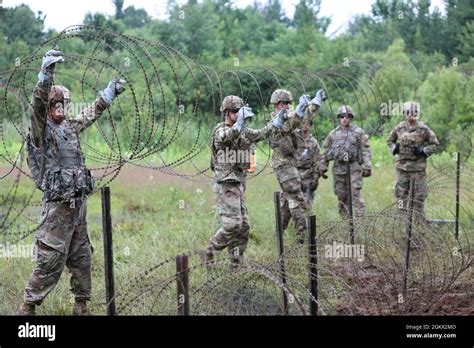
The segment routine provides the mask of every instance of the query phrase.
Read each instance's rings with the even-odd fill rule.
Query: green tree
[[[471,37],[463,35],[463,30],[470,22],[474,20],[474,7],[471,0],[445,0],[445,8],[447,15],[446,27],[447,29],[447,39],[445,42],[444,52],[450,61],[454,57],[460,57],[464,61],[469,58],[461,54],[462,52],[464,41],[462,41]]]
[[[112,0],[113,3],[115,7],[115,18],[118,19],[122,19],[124,15],[123,10],[123,8],[124,0]]]
[[[474,75],[464,75],[459,69],[452,67],[447,68],[445,67],[437,71],[430,73],[422,86],[421,93],[421,103],[422,120],[426,121],[433,129],[437,135],[440,141],[442,149],[461,150],[468,151],[464,147],[466,144],[472,142],[474,103],[472,96],[474,95]]]
[[[123,11],[123,15],[122,20],[126,27],[131,28],[140,28],[144,26],[150,22],[150,18],[147,13],[146,10],[142,9],[135,9],[134,6],[129,6]]]
[[[27,5],[23,4],[13,8],[0,7],[0,29],[6,39],[7,43],[9,44],[17,40],[22,40],[30,45],[37,45],[44,37],[43,29],[45,16],[42,16],[42,12],[38,12],[37,16]]]
[[[266,4],[261,11],[266,21],[275,21],[288,25],[290,24],[290,21],[286,16],[282,8],[281,4],[279,0],[269,0]]]
[[[320,17],[319,15],[321,4],[321,0],[300,0],[296,6],[293,21],[293,26],[299,29],[308,29],[308,28],[319,31],[325,33],[330,23],[330,18],[326,17]]]
[[[180,6],[174,2],[170,1],[168,5],[169,19],[157,22],[154,30],[160,37],[164,43],[180,50],[184,53],[196,58],[203,55],[206,51],[211,57],[220,57],[223,45],[219,35],[220,25],[219,17],[213,11],[214,6],[210,0],[203,3],[188,2],[186,5]]]

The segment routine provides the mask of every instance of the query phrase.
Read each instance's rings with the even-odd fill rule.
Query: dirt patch
[[[401,271],[387,268],[387,264],[382,268],[369,264],[356,268],[348,264],[341,264],[333,269],[333,274],[346,280],[350,287],[337,306],[337,313],[343,315],[353,314],[360,315],[474,315],[474,302],[473,283],[461,278],[444,293],[440,286],[439,288],[429,289],[418,283],[410,283],[406,298],[400,298]]]

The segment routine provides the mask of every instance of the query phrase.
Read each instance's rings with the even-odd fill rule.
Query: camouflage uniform
[[[387,140],[387,144],[392,154],[397,147],[398,149],[398,157],[396,161],[396,182],[395,193],[396,197],[402,204],[397,205],[401,208],[406,208],[408,205],[407,199],[409,194],[411,177],[415,179],[414,198],[414,210],[418,212],[421,220],[425,221],[424,210],[424,202],[427,198],[428,192],[426,184],[426,169],[427,163],[426,159],[435,152],[439,144],[436,135],[427,125],[417,119],[415,124],[411,126],[405,121],[398,124],[391,132]],[[416,148],[422,149],[423,153],[417,154],[414,153]],[[400,145],[395,144],[398,140]],[[427,143],[429,145],[423,146]]]
[[[253,143],[263,140],[272,131],[272,126],[268,125],[260,130],[245,128],[240,132],[227,120],[215,126],[212,133],[211,148],[211,168],[214,172],[215,178],[213,189],[216,196],[216,203],[221,227],[210,240],[208,250],[209,254],[214,250],[221,250],[227,248],[230,256],[242,256],[248,244],[250,228],[247,209],[245,203],[245,190],[246,172],[250,165],[251,147]],[[231,154],[236,155],[232,161]]]
[[[28,163],[37,187],[44,191],[42,221],[36,236],[36,264],[30,280],[25,289],[24,303],[30,305],[39,305],[58,282],[65,265],[71,273],[71,290],[77,301],[89,300],[91,293],[91,259],[92,249],[90,239],[87,233],[86,212],[86,198],[93,188],[92,176],[85,166],[83,155],[80,148],[79,133],[86,129],[100,116],[107,106],[103,99],[99,98],[88,107],[78,116],[65,120],[58,124],[52,121],[48,116],[48,100],[62,93],[63,98],[67,90],[60,86],[53,86],[49,83],[38,82],[33,93],[33,106],[30,131]],[[44,170],[40,169],[44,162]],[[43,172],[42,181],[40,173]]]
[[[269,144],[273,151],[272,156],[272,168],[280,185],[280,206],[282,218],[283,229],[287,229],[290,217],[295,221],[298,238],[303,238],[307,229],[306,220],[308,208],[302,189],[302,183],[300,175],[296,166],[297,164],[298,134],[304,121],[310,121],[317,109],[316,105],[310,104],[305,113],[304,118],[301,118],[293,112],[289,113],[289,117],[281,129],[277,129],[269,136]],[[276,113],[272,112],[271,116],[276,118]]]
[[[296,166],[300,175],[302,186],[302,190],[305,196],[309,211],[311,211],[314,198],[314,193],[317,188],[320,175],[320,167],[319,169],[321,158],[320,147],[318,141],[309,132],[306,137],[301,130],[296,133],[298,146],[297,149],[297,157]]]
[[[348,213],[349,199],[349,188],[347,184],[347,161],[348,159],[350,169],[352,192],[352,199],[358,213],[362,213],[365,208],[365,203],[361,195],[362,183],[362,170],[371,171],[371,152],[368,141],[368,137],[362,129],[350,123],[348,127],[339,126],[330,132],[324,142],[324,155],[321,162],[321,170],[326,171],[330,160],[334,161],[333,170],[333,183],[334,191],[338,198],[338,202],[339,212],[342,217],[346,217]]]

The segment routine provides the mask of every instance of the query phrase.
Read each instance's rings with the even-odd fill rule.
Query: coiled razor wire
[[[46,42],[13,68],[3,73],[1,100],[5,110],[0,123],[1,160],[9,164],[1,173],[0,229],[3,241],[18,242],[38,229],[41,193],[35,189],[25,162],[25,142],[28,134],[30,99],[43,53],[55,45],[64,52],[65,62],[56,67],[55,84],[63,84],[72,90],[73,105],[89,104],[113,76],[121,76],[127,81],[127,89],[81,139],[85,157],[97,180],[97,190],[116,179],[124,166],[147,168],[187,180],[210,182],[212,177],[208,164],[211,130],[221,119],[219,107],[224,95],[239,94],[257,112],[252,127],[259,128],[270,120],[269,100],[274,88],[287,88],[297,97],[304,93],[312,94],[323,87],[329,96],[318,117],[332,117],[340,103],[354,106],[359,124],[370,135],[381,134],[388,119],[379,113],[379,105],[388,100],[400,101],[412,99],[384,73],[377,62],[355,60],[320,71],[277,67],[237,67],[218,69],[201,64],[163,43],[125,35],[89,26],[72,26]],[[473,229],[473,192],[469,185],[473,172],[471,164],[463,162],[461,174],[462,227],[459,239],[453,238],[453,224],[413,224],[414,247],[406,294],[400,298],[400,287],[405,244],[406,211],[399,210],[396,205],[355,217],[356,244],[365,246],[363,261],[325,257],[325,247],[348,241],[347,220],[317,224],[318,272],[319,293],[318,306],[320,314],[423,314],[435,311],[437,305],[457,280],[470,266],[472,258],[468,241]],[[289,314],[307,315],[311,295],[308,290],[308,246],[292,245],[285,253],[287,283],[283,283],[278,259],[247,260],[237,270],[229,271],[226,257],[218,258],[212,270],[200,260],[198,250],[188,254],[195,263],[190,267],[192,314],[243,314],[278,315],[284,313],[281,303],[282,290],[291,300]],[[119,290],[116,299],[119,314],[176,314],[176,273],[173,258],[152,267]],[[427,212],[436,216],[443,212],[429,210],[440,200],[452,201],[456,189],[452,165],[429,170]],[[260,142],[258,149],[264,156],[253,175],[269,175],[270,149]],[[382,80],[392,87],[389,96],[377,84]],[[453,208],[448,207],[446,216],[453,218]],[[317,119],[313,130],[320,137]],[[182,151],[176,155],[172,147],[179,147]],[[68,51],[68,47],[79,47],[77,52]]]
[[[189,273],[189,296],[191,304],[190,315],[285,315],[282,299],[282,292],[286,294],[289,301],[288,315],[308,315],[310,301],[317,301],[319,315],[423,315],[440,313],[440,304],[447,298],[460,279],[470,279],[473,256],[470,244],[474,229],[473,211],[474,193],[468,184],[473,172],[472,166],[463,164],[461,174],[461,216],[459,236],[455,238],[453,209],[449,209],[449,202],[454,202],[453,167],[447,166],[430,171],[427,179],[429,194],[425,207],[428,223],[424,223],[421,214],[414,210],[409,267],[406,290],[402,289],[407,243],[408,210],[395,204],[376,212],[369,212],[354,216],[355,241],[354,248],[349,243],[349,225],[347,219],[316,224],[317,274],[310,274],[308,245],[290,244],[283,255],[286,283],[282,282],[282,274],[279,257],[257,260],[246,259],[238,269],[229,269],[230,264],[227,256],[221,253],[212,266],[203,260],[203,250],[186,253],[190,260]],[[139,275],[116,295],[118,314],[163,315],[176,315],[176,282],[178,278],[173,257]],[[316,277],[318,284],[318,300],[314,298],[307,287],[310,275]],[[471,281],[460,296],[468,301],[474,297]],[[354,254],[338,256],[334,250],[340,246]],[[431,208],[438,201],[446,202],[444,212]],[[441,221],[432,217],[442,217]]]
[[[81,107],[91,102],[112,77],[121,76],[127,81],[127,89],[81,138],[82,147],[86,160],[96,179],[96,192],[116,179],[125,165],[155,170],[188,180],[210,182],[213,178],[209,165],[211,129],[221,120],[219,107],[224,95],[238,94],[258,112],[251,126],[257,128],[266,124],[270,118],[269,102],[271,93],[277,88],[289,89],[297,97],[304,93],[313,94],[319,87],[328,91],[329,99],[324,105],[320,117],[329,117],[335,122],[333,115],[339,103],[352,104],[358,115],[358,122],[371,134],[380,133],[387,119],[381,116],[369,121],[365,116],[375,112],[379,116],[378,105],[387,100],[403,100],[407,98],[376,62],[354,60],[317,72],[300,69],[276,67],[233,67],[229,69],[218,69],[200,64],[179,51],[160,42],[147,40],[85,25],[70,26],[34,50],[30,56],[16,60],[15,67],[3,73],[1,100],[5,110],[0,123],[1,160],[12,166],[0,172],[5,184],[16,188],[20,179],[29,180],[29,170],[20,157],[24,159],[25,143],[28,134],[31,93],[37,80],[36,76],[44,52],[53,47],[62,49],[65,59],[65,64],[57,64],[54,83],[64,85],[72,90],[72,112],[79,113]],[[31,200],[16,200],[15,189],[2,197],[0,230],[5,233],[9,229],[10,241],[16,242],[10,226],[32,220],[39,209],[29,209],[20,205],[40,205],[40,196],[31,184]],[[257,150],[262,153],[255,173],[249,179],[262,174],[269,174],[270,150],[266,144],[260,143]],[[391,95],[384,95],[376,82],[381,79],[393,87]],[[174,156],[173,147],[179,147],[182,151]],[[20,144],[20,150],[12,152],[15,144]],[[15,210],[19,214],[11,215],[10,210]],[[26,229],[32,233],[37,227]],[[77,51],[67,50],[75,46]],[[314,129],[318,133],[317,121]]]

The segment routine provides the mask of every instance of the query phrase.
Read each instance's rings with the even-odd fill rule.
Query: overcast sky
[[[45,25],[46,29],[53,28],[59,31],[71,25],[81,24],[87,12],[99,12],[108,15],[114,15],[114,6],[111,0],[45,0],[41,1],[35,0],[3,0],[3,6],[8,7],[14,7],[25,2],[34,12],[41,11],[46,15]],[[331,17],[332,21],[328,29],[327,34],[331,34],[341,28],[344,29],[353,15],[358,14],[370,13],[371,5],[376,0],[322,0],[321,11],[321,16]],[[143,8],[147,11],[149,15],[155,18],[166,18],[166,5],[167,1],[139,0],[124,0],[124,9],[132,4],[136,8]],[[300,0],[281,0],[282,6],[290,19],[293,15],[295,6]],[[443,0],[431,0],[431,12],[436,5],[443,13],[444,9]],[[252,4],[255,0],[234,0],[235,6],[242,7]],[[177,3],[186,3],[188,0],[178,0]],[[261,3],[265,3],[267,0],[257,0]]]

